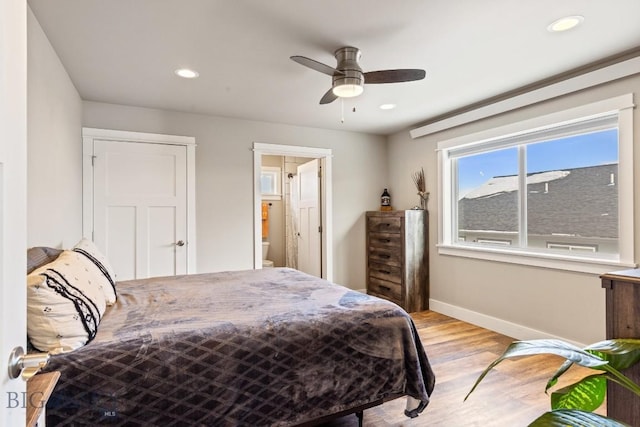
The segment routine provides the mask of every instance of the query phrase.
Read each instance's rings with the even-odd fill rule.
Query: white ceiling
[[[83,99],[97,101],[289,124],[387,135],[443,113],[531,83],[640,45],[640,0],[628,0],[220,0],[28,0],[31,7]],[[363,71],[402,68],[424,68],[428,77],[417,82],[365,86],[364,95],[344,101],[344,123],[341,123],[341,101],[319,106],[320,97],[331,87],[331,77],[299,65],[288,58],[293,55],[306,56],[334,67],[334,49],[348,45],[361,48]],[[578,14],[585,17],[583,25],[564,33],[549,33],[545,27],[559,17]],[[199,79],[187,80],[174,76],[175,68],[190,67],[201,73]],[[383,111],[378,108],[383,103],[398,104],[395,110]]]

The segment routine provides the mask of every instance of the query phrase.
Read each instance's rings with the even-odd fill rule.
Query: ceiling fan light
[[[358,96],[363,93],[363,89],[364,89],[362,85],[354,84],[344,84],[333,87],[333,92],[335,96],[346,98],[354,97]]]

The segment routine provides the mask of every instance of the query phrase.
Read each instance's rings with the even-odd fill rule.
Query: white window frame
[[[266,166],[261,166],[261,175],[260,182],[262,186],[262,177],[266,175],[271,177],[272,187],[266,191],[261,187],[261,193],[262,199],[267,200],[281,200],[282,196],[282,192],[281,177],[282,173],[280,167]]]
[[[574,271],[599,274],[615,269],[635,267],[634,240],[634,215],[633,150],[633,93],[616,97],[515,123],[439,142],[437,147],[438,157],[438,194],[437,201],[439,216],[437,249],[439,254],[464,257]],[[452,161],[449,156],[449,152],[481,145],[489,145],[497,140],[537,132],[593,117],[608,115],[614,113],[618,114],[619,162],[618,169],[619,255],[611,258],[577,256],[569,253],[563,254],[532,250],[528,248],[473,246],[456,243],[453,235],[455,216],[452,200],[456,183],[452,173]]]

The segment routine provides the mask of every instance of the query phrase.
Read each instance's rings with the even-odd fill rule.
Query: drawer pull
[[[387,254],[380,254],[380,257],[383,258],[387,259],[391,258],[391,256]]]
[[[378,239],[378,242],[383,243],[391,243],[391,240],[389,239]]]
[[[391,272],[386,270],[379,270],[380,273],[387,274],[391,274]]]
[[[387,292],[391,291],[391,287],[390,289],[389,287],[380,285],[379,287],[383,290],[387,291]]]
[[[389,227],[392,225],[389,223],[385,223],[381,224],[384,225],[385,227]]]

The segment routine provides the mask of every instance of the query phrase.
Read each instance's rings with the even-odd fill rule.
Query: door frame
[[[254,174],[254,250],[254,269],[262,269],[262,244],[260,175],[263,155],[304,157],[314,159],[320,159],[320,164],[323,171],[321,178],[321,192],[320,196],[321,208],[321,221],[322,233],[321,237],[322,278],[333,281],[332,202],[332,149],[320,148],[253,142]]]
[[[186,171],[187,177],[187,274],[196,273],[196,222],[195,153],[196,143],[193,137],[126,131],[92,128],[82,127],[83,145],[82,169],[83,173],[82,228],[84,237],[93,239],[94,219],[93,207],[94,203],[93,191],[94,187],[93,176],[94,140],[104,140],[137,143],[163,144],[185,146],[187,151],[186,155],[187,165]]]

